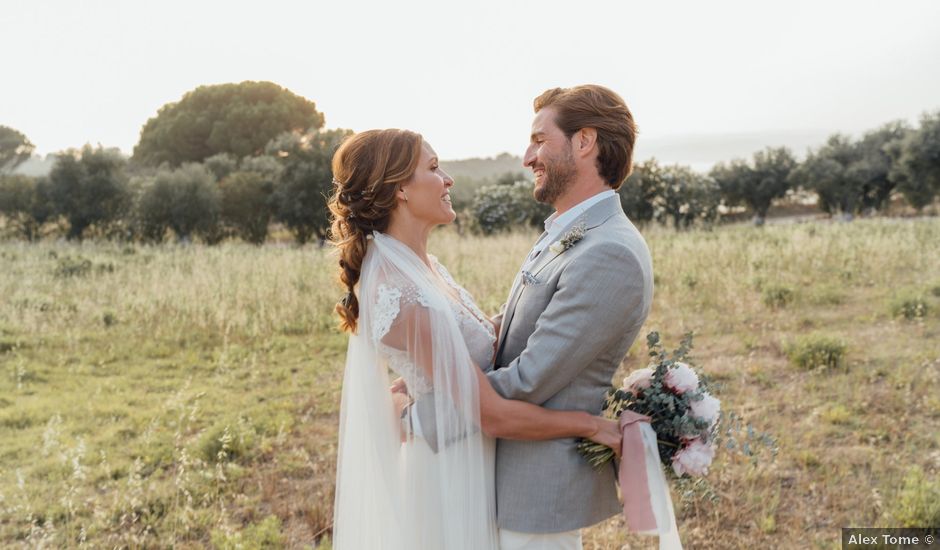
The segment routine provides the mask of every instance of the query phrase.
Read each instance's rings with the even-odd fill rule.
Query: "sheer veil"
[[[447,297],[445,284],[407,245],[376,231],[368,242],[358,288],[360,311],[357,333],[350,336],[342,392],[334,517],[334,546],[337,550],[400,549],[429,549],[482,550],[497,548],[493,504],[489,501],[480,420],[477,373]],[[416,404],[402,421],[396,416],[390,394],[390,371],[403,377]],[[407,430],[416,420],[414,411],[421,411],[419,434]],[[401,430],[405,431],[406,442],[401,442]]]

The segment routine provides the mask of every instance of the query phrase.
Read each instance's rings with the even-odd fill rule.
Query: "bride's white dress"
[[[430,518],[438,511],[454,508],[440,499],[448,493],[442,489],[448,481],[427,473],[439,471],[431,465],[440,458],[423,437],[419,417],[411,410],[404,418],[405,429],[411,432],[401,447],[402,464],[406,464],[410,471],[418,474],[405,481],[416,494],[416,501],[426,506],[426,510],[414,510],[413,518]],[[469,292],[457,283],[437,258],[430,255],[438,274],[452,291],[454,295],[448,295],[449,303],[474,364],[478,366],[490,364],[494,353],[497,337],[494,326],[476,304]],[[381,350],[388,355],[390,368],[404,380],[412,393],[432,392],[432,384],[401,351],[380,345]],[[410,287],[401,292],[393,287],[380,287],[378,318],[394,319],[404,302],[423,300],[421,289]],[[494,535],[496,531],[495,520],[495,439],[480,433],[483,443],[484,477],[487,505]],[[414,526],[420,538],[415,542],[417,550],[449,548],[447,535],[437,528],[448,523],[429,522]],[[497,548],[498,544],[494,537],[491,548]],[[449,453],[447,447],[440,453]]]
[[[498,550],[495,516],[495,441],[481,432],[477,369],[491,362],[497,341],[494,327],[468,294],[433,256],[431,270],[407,245],[376,231],[363,261],[359,289],[360,314],[358,332],[350,336],[343,387],[337,469],[337,489],[334,513],[334,548],[340,550],[382,549],[387,550]],[[388,385],[395,375],[402,376],[415,403],[401,420],[394,415]]]

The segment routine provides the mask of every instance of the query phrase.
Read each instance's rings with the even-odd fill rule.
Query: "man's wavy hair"
[[[597,85],[583,85],[570,88],[556,88],[547,90],[534,100],[535,113],[546,107],[552,107],[556,112],[555,122],[569,140],[576,131],[585,128],[596,128],[598,149],[597,166],[598,172],[611,188],[617,190],[632,171],[632,159],[637,130],[632,114],[621,97],[610,89]]]

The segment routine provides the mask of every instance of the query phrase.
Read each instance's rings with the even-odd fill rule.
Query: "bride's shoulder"
[[[426,317],[417,313],[429,309],[429,299],[419,286],[408,280],[400,277],[388,277],[369,286],[369,291],[363,294],[360,306],[360,312],[366,315],[371,321],[371,330],[374,341],[379,341],[387,334],[394,323],[400,318],[405,319],[407,323]]]
[[[384,276],[367,287],[372,289],[365,298],[367,302],[371,302],[379,306],[390,307],[393,303],[396,307],[402,303],[413,303],[428,306],[428,297],[426,292],[415,282],[405,277],[398,275]]]

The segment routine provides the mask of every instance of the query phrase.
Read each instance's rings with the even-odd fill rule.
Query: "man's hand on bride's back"
[[[618,421],[600,417],[594,417],[594,420],[597,424],[597,430],[594,435],[587,438],[592,441],[610,447],[618,458],[620,457],[622,444],[622,433]]]
[[[394,393],[398,393],[407,394],[407,387],[403,378],[397,378],[390,387],[390,391],[394,394]]]

